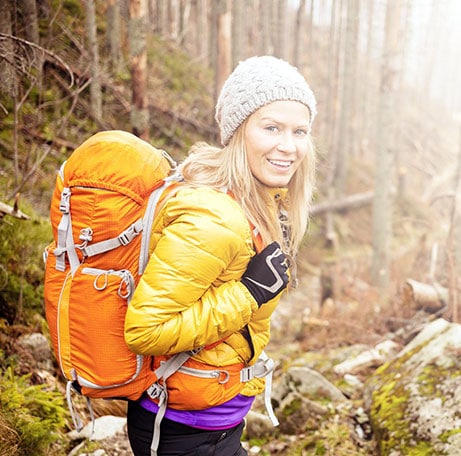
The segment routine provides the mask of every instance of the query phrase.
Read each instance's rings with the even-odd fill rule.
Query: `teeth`
[[[267,160],[272,164],[273,164],[277,166],[285,167],[289,167],[291,163],[291,162],[282,161],[272,160]]]

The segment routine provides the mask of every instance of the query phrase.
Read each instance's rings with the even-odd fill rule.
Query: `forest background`
[[[20,0],[0,2],[0,197],[0,305],[2,385],[20,385],[27,370],[18,365],[12,346],[19,335],[36,330],[45,332],[42,291],[43,271],[41,253],[51,238],[48,209],[56,171],[78,144],[98,130],[117,128],[131,131],[181,159],[194,142],[202,140],[218,145],[218,134],[214,119],[214,102],[223,82],[238,61],[253,55],[272,54],[300,68],[316,95],[319,113],[313,129],[319,159],[317,187],[309,233],[298,261],[305,276],[318,276],[321,284],[318,302],[309,301],[311,316],[335,320],[338,307],[354,325],[354,334],[333,324],[307,339],[306,350],[327,343],[357,342],[373,324],[377,332],[385,330],[384,318],[405,319],[408,311],[402,304],[402,289],[411,282],[438,286],[446,318],[457,321],[461,270],[461,60],[459,55],[461,4],[456,0],[107,0]],[[52,437],[34,429],[45,444]],[[50,425],[59,428],[62,422],[50,419]],[[330,314],[324,310],[333,304]]]

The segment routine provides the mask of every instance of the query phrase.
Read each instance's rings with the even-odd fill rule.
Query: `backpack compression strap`
[[[66,253],[68,258],[72,275],[73,275],[81,263],[76,249],[80,249],[84,257],[89,257],[103,253],[128,244],[136,237],[143,232],[145,233],[142,241],[139,266],[139,274],[142,274],[147,263],[149,252],[149,241],[153,218],[158,202],[164,191],[172,182],[167,178],[163,184],[151,193],[145,213],[143,217],[139,219],[118,235],[113,238],[91,244],[87,244],[92,241],[92,232],[91,228],[87,228],[81,232],[80,238],[83,242],[77,245],[74,243],[70,207],[71,188],[65,187],[61,194],[60,209],[62,216],[58,228],[58,232],[57,247],[54,252],[56,259],[56,270],[65,271],[65,259]]]
[[[185,352],[181,352],[173,356],[159,366],[155,371],[158,380],[148,388],[146,392],[152,399],[158,399],[158,403],[159,409],[156,415],[154,425],[154,429],[151,447],[151,456],[157,456],[157,451],[160,439],[160,425],[166,412],[168,400],[168,394],[166,380],[172,375],[192,356],[201,351],[202,347],[195,350]]]
[[[65,271],[65,254],[67,253],[69,260],[72,276],[75,272],[80,264],[80,261],[76,251],[76,247],[74,243],[72,232],[72,226],[70,210],[70,200],[71,192],[70,188],[66,187],[62,191],[61,195],[60,208],[62,215],[58,228],[58,232],[57,247],[54,252],[56,259],[56,269],[60,271]]]

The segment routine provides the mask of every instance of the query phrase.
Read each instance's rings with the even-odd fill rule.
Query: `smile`
[[[286,168],[290,167],[290,165],[294,162],[290,161],[284,161],[274,160],[268,159],[269,163],[276,166]]]

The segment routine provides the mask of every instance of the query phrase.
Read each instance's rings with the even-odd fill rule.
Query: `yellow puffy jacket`
[[[215,368],[242,367],[254,364],[269,340],[270,318],[279,300],[280,295],[259,308],[255,300],[240,280],[250,259],[255,253],[249,224],[239,204],[225,193],[204,187],[197,188],[181,187],[174,196],[169,197],[153,223],[151,245],[151,257],[127,310],[125,325],[125,339],[132,352],[145,355],[154,355],[157,363],[169,355],[202,347],[206,347],[185,364],[195,367]],[[188,395],[199,395],[201,390],[189,379],[183,382],[179,380],[180,373],[175,373],[168,382],[169,405],[177,408],[194,409],[187,403],[181,405],[182,395],[186,403]],[[264,379],[256,379],[216,394],[214,399],[196,407],[202,408],[222,402],[239,393],[251,396],[258,394],[264,387]],[[203,388],[204,394],[210,389],[208,379]],[[178,396],[177,401],[170,390],[170,384]]]

